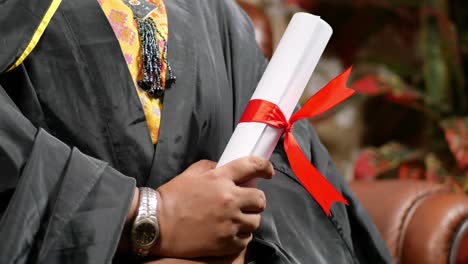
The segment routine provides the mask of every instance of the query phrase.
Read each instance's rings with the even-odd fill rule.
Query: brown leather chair
[[[468,264],[468,196],[461,194],[455,194],[442,185],[429,182],[409,180],[380,180],[378,181],[366,181],[352,182],[351,187],[370,215],[385,240],[396,263],[410,263],[439,264],[443,263],[458,264]]]

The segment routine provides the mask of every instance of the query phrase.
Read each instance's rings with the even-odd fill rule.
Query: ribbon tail
[[[314,117],[324,113],[331,109],[353,95],[355,91],[347,87],[346,84],[352,69],[351,67],[350,67],[327,84],[318,92],[314,95],[303,105],[301,109],[292,116],[289,123],[293,123],[296,121],[301,119]]]
[[[330,209],[334,202],[340,202],[348,205],[347,201],[327,180],[307,159],[304,155],[293,135],[290,131],[286,136],[284,142],[285,151],[287,155],[290,164],[298,179],[313,198],[320,206],[328,217],[331,213]]]

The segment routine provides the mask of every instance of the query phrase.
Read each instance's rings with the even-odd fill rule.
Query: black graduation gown
[[[134,190],[135,185],[157,187],[173,178],[194,162],[201,159],[218,160],[266,65],[266,61],[257,48],[249,20],[232,0],[166,0],[169,23],[169,60],[178,79],[176,84],[166,91],[158,146],[152,145],[145,117],[117,40],[108,22],[96,0],[63,0],[34,49],[20,65],[7,72],[25,50],[48,10],[57,0],[7,0],[0,3],[0,263],[106,263],[112,261]],[[280,143],[272,158],[276,173],[273,180],[260,182],[259,187],[267,194],[268,206],[263,214],[262,223],[251,246],[256,263],[390,263],[390,257],[382,240],[367,215],[337,171],[310,125],[306,121],[295,124],[294,132],[302,148],[321,173],[349,200],[351,206],[333,205],[332,216],[328,219],[299,183],[289,167]]]

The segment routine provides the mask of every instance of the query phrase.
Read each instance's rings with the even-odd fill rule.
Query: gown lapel
[[[157,187],[171,179],[175,176],[192,161],[186,157],[191,155],[189,148],[193,139],[198,138],[191,133],[197,128],[193,116],[197,96],[195,63],[196,55],[190,24],[193,18],[187,4],[179,0],[165,1],[169,28],[168,45],[168,59],[178,80],[165,93],[158,142],[155,147],[152,143],[148,127],[138,94],[133,86],[133,82],[117,39],[109,23],[96,0],[86,0],[78,1],[63,0],[61,8],[73,28],[81,29],[74,32],[81,42],[91,41],[90,47],[101,41],[106,43],[106,50],[112,49],[108,53],[116,54],[112,58],[112,68],[106,63],[100,65],[88,64],[90,71],[100,71],[99,66],[106,67],[105,74],[110,79],[94,79],[93,83],[99,87],[96,91],[96,97],[106,100],[108,104],[115,107],[124,108],[119,111],[120,115],[112,109],[101,110],[112,116],[109,120],[120,120],[117,124],[108,123],[109,131],[116,157],[123,157],[117,161],[117,169],[126,167],[129,162],[139,163],[139,175],[131,174],[125,171],[122,172],[136,178],[139,186],[146,186]],[[71,16],[75,14],[89,14],[89,12],[99,12],[100,14],[92,23],[105,25],[105,30],[97,31],[93,30],[81,31],[90,27],[82,18]],[[92,53],[91,57],[103,57],[94,50],[86,45],[80,47],[85,54]],[[133,152],[138,153],[139,157],[135,159]],[[118,76],[118,81],[113,80],[112,76]],[[174,19],[181,16],[187,19]],[[132,141],[127,140],[128,136],[132,137]]]
[[[182,8],[187,4],[178,4],[178,0],[165,1],[168,18],[169,31],[168,44],[168,59],[171,64],[174,73],[177,77],[177,81],[165,92],[159,136],[147,185],[156,188],[180,173],[181,168],[186,168],[187,156],[190,152],[190,142],[194,137],[192,133],[196,125],[193,118],[193,114],[196,101],[197,92],[196,87],[195,50],[193,41],[189,41],[194,33],[190,31],[190,26],[192,17],[187,9]],[[178,16],[185,17],[184,21],[174,18]]]
[[[101,103],[98,105],[100,114],[104,120],[108,140],[112,146],[113,158],[112,163],[120,172],[137,179],[138,185],[142,185],[147,179],[154,154],[154,149],[140,100],[136,90],[118,41],[110,24],[102,10],[97,0],[63,0],[57,18],[63,17],[60,21],[67,23],[74,36],[79,44],[79,52],[82,56],[92,83],[93,88],[89,93]],[[86,18],[93,17],[92,21]]]

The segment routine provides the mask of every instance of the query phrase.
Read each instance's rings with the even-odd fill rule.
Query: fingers
[[[240,210],[244,213],[259,213],[263,212],[266,207],[266,198],[264,192],[256,188],[252,188],[238,187],[237,191],[237,196],[239,200],[239,206]]]
[[[274,170],[272,164],[267,160],[258,157],[250,156],[232,161],[219,168],[217,175],[222,175],[223,177],[227,177],[231,179],[238,185],[253,179],[256,178],[262,178],[269,179],[274,175]]]
[[[246,249],[248,245],[252,240],[253,236],[252,232],[243,232],[237,234],[232,242],[234,243],[228,247],[231,249],[225,251],[226,254],[221,255],[219,256],[233,255],[238,254],[242,251]]]
[[[241,213],[238,217],[238,221],[240,222],[239,226],[239,230],[236,236],[240,239],[244,239],[249,237],[255,230],[259,228],[261,219],[261,215],[259,214],[248,214]]]
[[[239,224],[237,237],[241,239],[249,238],[249,237],[255,230],[259,228],[260,224],[261,217],[260,213],[265,209],[266,205],[266,199],[263,191],[253,188],[248,188],[238,187],[237,193],[240,198],[239,203],[240,211],[236,216],[236,220]]]

